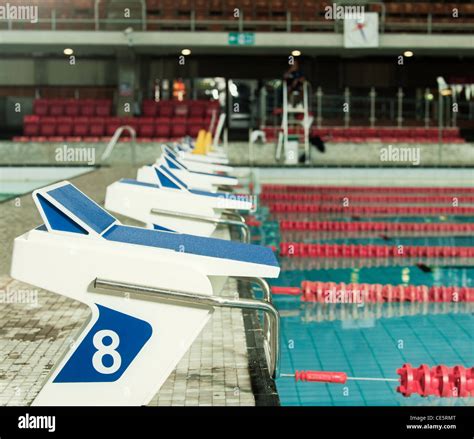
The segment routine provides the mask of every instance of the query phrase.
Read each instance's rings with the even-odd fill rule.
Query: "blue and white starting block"
[[[45,224],[15,238],[11,273],[14,278],[85,303],[91,308],[92,316],[68,351],[53,369],[44,386],[34,401],[33,405],[144,405],[151,400],[208,321],[215,307],[244,308],[262,310],[267,317],[265,331],[265,349],[271,373],[276,374],[278,355],[278,315],[267,294],[266,300],[228,299],[217,295],[229,277],[259,278],[279,276],[279,266],[272,251],[264,247],[175,233],[125,226],[67,181],[35,191],[33,197]]]
[[[153,183],[146,182],[129,179],[122,179],[108,186],[106,192],[105,205],[106,209],[126,216],[145,223],[148,228],[164,229],[201,236],[211,236],[219,224],[238,227],[240,231],[244,241],[248,241],[250,231],[242,217],[236,211],[249,212],[254,208],[251,196],[243,194],[236,194],[225,192],[213,192],[191,189],[169,169],[161,165],[150,167],[155,177]]]
[[[233,176],[222,174],[217,174],[213,172],[204,172],[190,171],[184,164],[180,162],[178,158],[167,153],[163,153],[161,157],[157,161],[157,163],[139,168],[137,175],[137,179],[141,181],[153,183],[156,179],[155,172],[153,168],[163,166],[172,170],[176,177],[180,179],[190,187],[196,189],[215,192],[218,187],[235,186],[238,184],[238,180]]]
[[[157,161],[157,163],[169,163],[171,168],[174,169],[182,167],[194,172],[211,173],[219,173],[227,175],[232,175],[234,168],[230,166],[211,162],[212,161],[203,161],[194,159],[194,157],[201,157],[198,155],[191,155],[191,157],[186,158],[180,150],[169,145],[162,145],[162,156]],[[167,158],[171,159],[167,162],[165,159]]]
[[[229,161],[222,147],[217,147],[216,149],[209,152],[205,155],[201,154],[193,154],[194,146],[191,141],[184,141],[175,145],[175,147],[179,152],[180,158],[188,160],[196,161],[206,163],[210,163],[226,165],[230,162]]]

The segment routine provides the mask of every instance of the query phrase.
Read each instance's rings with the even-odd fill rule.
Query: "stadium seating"
[[[108,140],[120,126],[127,125],[135,129],[138,139],[157,140],[178,139],[188,135],[195,137],[202,128],[209,128],[213,113],[217,116],[219,112],[219,103],[215,101],[190,100],[186,101],[160,101],[144,100],[141,117],[120,117],[111,115],[111,100],[85,99],[81,100],[63,99],[36,99],[33,104],[34,114],[24,116],[24,124],[23,135],[14,139],[18,141],[94,141]],[[126,139],[130,134],[126,130],[123,135]]]
[[[351,127],[347,128],[339,127],[328,127],[326,128],[313,128],[311,132],[311,136],[318,136],[327,142],[349,142],[353,143],[372,142],[395,143],[438,143],[438,128],[432,127],[428,128],[418,127],[414,128],[378,127],[374,128],[366,127]],[[460,135],[459,128],[444,128],[442,135],[442,139],[444,143],[463,143],[464,139]],[[264,129],[268,141],[274,141],[277,137],[279,129],[271,127],[265,127]],[[290,129],[289,134],[302,134],[301,130]]]

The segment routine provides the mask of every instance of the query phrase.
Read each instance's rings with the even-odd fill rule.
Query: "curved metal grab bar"
[[[250,229],[248,225],[244,222],[219,218],[216,218],[180,212],[176,212],[154,208],[149,213],[155,214],[159,214],[182,218],[186,218],[191,219],[198,221],[206,222],[215,224],[220,225],[225,225],[237,227],[240,229],[241,233],[242,242],[246,243],[250,243]]]
[[[255,299],[231,299],[219,296],[209,296],[200,294],[168,289],[163,289],[96,278],[93,283],[95,289],[109,290],[146,295],[159,298],[168,301],[203,307],[215,307],[245,309],[260,311],[264,312],[268,319],[269,323],[269,336],[265,335],[265,340],[268,346],[265,346],[270,375],[275,379],[278,375],[279,371],[280,339],[280,325],[279,314],[275,307],[269,302]]]
[[[130,133],[131,137],[131,158],[133,166],[137,165],[136,164],[136,131],[133,127],[126,125],[118,127],[110,140],[108,144],[101,157],[101,161],[103,162],[109,158],[119,139],[122,133],[126,130]]]

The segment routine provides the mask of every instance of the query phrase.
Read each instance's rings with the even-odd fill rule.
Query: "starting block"
[[[213,192],[217,192],[218,188],[221,187],[235,186],[239,183],[236,177],[205,173],[190,172],[189,170],[183,169],[171,168],[165,160],[165,163],[157,163],[149,165],[146,165],[138,169],[137,174],[137,180],[144,182],[153,183],[157,183],[157,169],[167,169],[169,174],[173,176],[175,180],[179,180],[184,185],[192,189]]]
[[[239,228],[244,242],[249,242],[250,231],[243,218],[237,211],[249,212],[254,208],[251,197],[244,194],[240,195],[226,192],[212,192],[189,189],[186,184],[174,176],[168,168],[160,167],[153,168],[156,176],[155,184],[129,179],[122,179],[108,186],[106,192],[105,205],[106,209],[118,213],[145,223],[148,228],[162,229],[203,236],[211,236],[218,225],[222,224]]]
[[[229,161],[226,155],[223,151],[211,151],[204,155],[193,154],[194,147],[191,143],[187,142],[183,142],[175,146],[179,151],[179,156],[184,159],[199,162],[219,164],[225,165],[229,163]]]
[[[210,162],[194,161],[194,160],[181,157],[179,150],[177,151],[171,148],[167,145],[162,145],[162,154],[161,158],[157,160],[157,163],[164,163],[166,162],[171,169],[187,169],[193,172],[216,173],[232,174],[234,170],[233,168],[229,166]]]
[[[145,405],[151,400],[208,321],[215,307],[245,308],[263,311],[265,316],[265,350],[271,374],[276,375],[279,351],[278,340],[279,323],[278,313],[272,305],[268,289],[264,288],[266,300],[232,299],[216,296],[229,277],[242,277],[266,285],[261,277],[277,278],[280,269],[271,249],[263,247],[203,237],[125,226],[67,181],[35,191],[33,197],[45,224],[16,238],[14,242],[11,276],[19,280],[87,304],[91,310],[91,317],[70,348],[52,370],[44,386],[34,401],[33,405]]]

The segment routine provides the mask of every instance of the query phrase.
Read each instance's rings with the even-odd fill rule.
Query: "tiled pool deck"
[[[34,400],[50,370],[70,344],[89,314],[88,308],[83,304],[12,279],[9,275],[13,238],[41,224],[41,220],[30,194],[0,204],[0,240],[2,247],[0,258],[0,405],[28,405]],[[251,384],[243,319],[241,310],[216,309],[210,321],[175,370],[152,400],[149,405],[170,406],[196,405],[203,406],[233,405],[248,406],[255,405]],[[106,186],[122,177],[134,177],[135,171],[130,166],[102,168],[92,173],[70,180],[98,203],[103,205]],[[221,294],[235,296],[237,285],[231,280]],[[25,298],[29,299],[31,303],[11,303]],[[221,238],[229,238],[227,230],[222,230]],[[119,217],[125,224],[134,224],[130,220]]]

